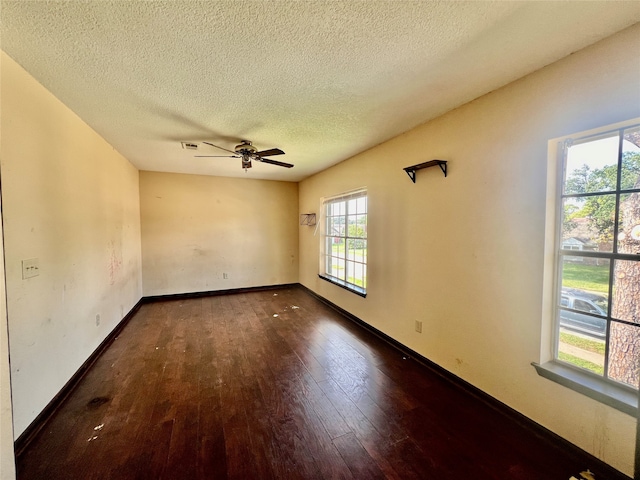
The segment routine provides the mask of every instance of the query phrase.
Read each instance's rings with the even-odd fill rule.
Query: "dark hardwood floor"
[[[590,455],[577,455],[509,417],[423,365],[411,359],[296,286],[281,289],[144,304],[17,460],[18,479],[332,479],[404,479],[471,480],[496,479],[566,480],[589,468],[604,480]]]

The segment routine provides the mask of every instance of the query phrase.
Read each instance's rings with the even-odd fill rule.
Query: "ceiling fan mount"
[[[253,146],[251,142],[246,140],[242,140],[240,144],[235,146],[234,151],[238,154],[243,155],[247,155],[256,154],[258,150],[257,149],[257,148]]]
[[[277,148],[260,151],[247,140],[241,140],[241,143],[235,146],[233,150],[218,146],[212,143],[204,141],[201,143],[220,149],[233,155],[196,155],[196,157],[217,157],[240,158],[242,162],[242,168],[247,169],[252,167],[252,160],[287,168],[291,168],[295,165],[270,159],[265,157],[285,154],[285,152]]]

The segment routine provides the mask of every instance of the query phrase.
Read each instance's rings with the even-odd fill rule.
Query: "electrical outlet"
[[[31,278],[39,275],[39,258],[33,258],[31,259],[22,260],[22,278],[25,279]]]
[[[415,331],[419,333],[422,333],[422,321],[415,320]]]
[[[100,314],[97,314],[95,318],[96,324],[96,326],[99,326],[100,324],[101,318]]]

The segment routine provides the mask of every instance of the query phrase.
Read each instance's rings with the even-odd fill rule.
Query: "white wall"
[[[138,171],[80,119],[3,52],[1,59],[1,161],[7,294],[12,382],[14,433],[19,436],[142,296]],[[39,276],[23,280],[21,260],[34,258],[39,260]]]
[[[146,296],[294,283],[298,281],[298,188],[297,183],[150,172],[140,173],[140,188],[144,295]]]
[[[542,333],[548,331],[551,320],[543,317],[542,305],[545,223],[547,144],[550,139],[640,116],[640,69],[637,52],[640,47],[640,25],[625,31],[306,180],[300,183],[300,212],[317,212],[319,198],[366,185],[369,192],[369,271],[367,299],[358,296],[318,279],[319,240],[310,229],[300,229],[300,279],[301,283],[433,361],[629,475],[633,473],[635,419],[538,376],[530,362],[549,360],[551,346],[541,346]],[[449,173],[446,179],[438,167],[419,171],[414,185],[402,168],[433,159],[449,160]],[[423,334],[414,332],[414,320],[423,320]]]

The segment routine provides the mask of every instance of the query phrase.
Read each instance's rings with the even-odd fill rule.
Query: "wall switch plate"
[[[415,331],[419,333],[422,333],[422,321],[417,321],[416,319],[415,324]]]
[[[228,273],[223,273],[223,279],[228,279],[229,277]]]
[[[39,258],[33,258],[31,259],[22,260],[22,278],[25,279],[31,278],[39,275]]]

